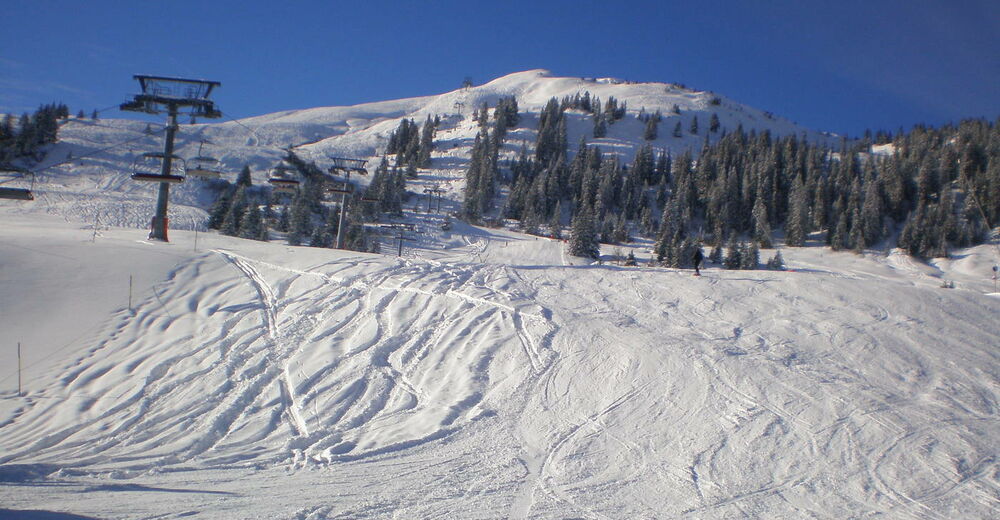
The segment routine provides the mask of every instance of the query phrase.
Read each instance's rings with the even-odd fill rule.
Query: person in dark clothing
[[[698,246],[695,251],[693,256],[693,260],[695,271],[695,276],[700,276],[700,267],[704,259],[704,255],[700,246]]]

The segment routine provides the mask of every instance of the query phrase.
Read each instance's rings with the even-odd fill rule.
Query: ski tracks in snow
[[[209,466],[291,463],[292,467],[392,453],[446,437],[491,412],[492,399],[505,400],[506,393],[543,374],[554,355],[547,349],[553,333],[543,309],[534,304],[499,265],[442,266],[419,262],[378,260],[363,266],[335,262],[309,269],[295,269],[216,250],[178,268],[154,299],[137,304],[134,317],[123,315],[102,344],[72,366],[53,388],[52,393],[90,391],[92,399],[45,399],[3,427],[10,453],[4,460],[58,461],[73,466],[109,465],[135,469],[195,462]],[[197,286],[189,282],[210,271],[224,283]],[[67,419],[61,422],[45,419],[54,412]],[[239,278],[223,276],[227,268],[240,274]],[[39,438],[35,425],[48,424]],[[142,333],[152,329],[162,332],[162,337]],[[511,380],[495,389],[494,380]],[[76,419],[78,406],[88,413]]]

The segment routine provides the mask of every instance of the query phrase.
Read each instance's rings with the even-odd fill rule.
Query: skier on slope
[[[693,258],[694,267],[695,271],[695,276],[700,276],[700,267],[704,259],[704,257],[701,246],[697,246],[694,253]]]

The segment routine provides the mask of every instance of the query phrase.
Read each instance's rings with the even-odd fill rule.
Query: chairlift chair
[[[0,174],[5,175],[14,175],[10,180],[17,178],[22,178],[26,175],[31,175],[31,188],[23,188],[0,186],[0,199],[18,200],[27,201],[34,200],[33,192],[34,178],[34,174],[28,170],[16,168],[4,168],[0,170]]]
[[[171,154],[170,158],[172,162],[170,174],[161,174],[161,166],[166,157],[164,153],[160,152],[148,152],[137,157],[133,164],[133,172],[131,176],[133,180],[144,182],[173,183],[180,183],[184,181],[185,163],[184,159],[179,156]]]
[[[274,193],[281,193],[294,194],[301,182],[296,179],[292,178],[293,172],[297,171],[294,167],[283,164],[279,164],[272,169],[271,175],[268,181],[272,186]]]
[[[221,172],[216,165],[219,161],[215,158],[204,156],[199,156],[192,159],[195,164],[192,168],[186,170],[187,174],[193,177],[197,177],[203,179],[217,179],[221,177]]]
[[[333,174],[338,172],[343,172],[348,175],[352,172],[367,176],[368,172],[365,166],[368,160],[339,157],[329,157],[333,162],[333,164],[328,171]]]
[[[188,175],[204,179],[217,179],[221,177],[221,171],[218,166],[220,161],[213,157],[202,155],[202,148],[206,141],[202,140],[199,146],[198,156],[193,158],[194,166],[186,171]]]

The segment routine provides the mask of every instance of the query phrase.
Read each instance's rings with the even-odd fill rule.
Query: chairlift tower
[[[342,173],[345,176],[344,189],[328,189],[329,193],[341,193],[341,203],[337,236],[336,239],[336,249],[343,249],[343,244],[345,215],[347,208],[347,196],[351,192],[350,175],[352,171],[366,176],[368,172],[365,166],[367,160],[339,157],[330,157],[334,165],[329,168],[328,172],[332,174]]]
[[[221,86],[219,82],[202,80],[142,75],[133,76],[140,84],[142,93],[135,95],[133,100],[120,105],[120,110],[156,114],[167,113],[168,118],[161,164],[161,180],[158,193],[156,213],[152,220],[149,239],[168,241],[167,231],[168,227],[167,210],[170,183],[182,181],[183,177],[178,180],[171,173],[175,136],[177,128],[177,116],[182,111],[194,118],[219,118],[222,114],[208,98],[214,88]]]
[[[432,201],[435,195],[437,196],[437,202],[436,209],[439,213],[440,209],[440,205],[441,195],[446,191],[436,186],[432,188],[423,189],[423,192],[428,195],[427,206],[427,213],[430,213],[432,209]]]

